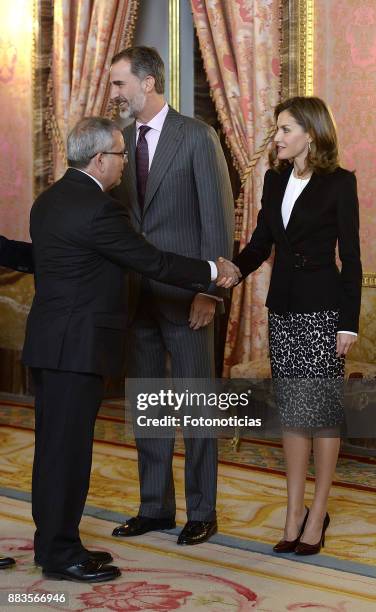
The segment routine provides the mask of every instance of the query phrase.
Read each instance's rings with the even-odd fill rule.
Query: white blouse
[[[288,223],[294,206],[296,201],[309,181],[310,177],[306,179],[302,179],[294,177],[294,171],[292,171],[290,175],[288,183],[285,191],[281,210],[284,227],[286,228]]]

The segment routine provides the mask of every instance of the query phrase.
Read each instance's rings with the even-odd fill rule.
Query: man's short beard
[[[130,103],[128,100],[128,107],[122,111],[120,109],[119,114],[122,119],[137,118],[138,114],[144,109],[146,98],[145,94],[142,92],[138,93]]]

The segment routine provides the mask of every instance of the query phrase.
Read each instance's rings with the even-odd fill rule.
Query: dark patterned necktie
[[[151,129],[149,126],[141,125],[139,129],[139,134],[136,149],[136,166],[137,186],[138,198],[141,211],[143,211],[147,180],[149,171],[149,159],[148,144],[145,137],[147,132]]]

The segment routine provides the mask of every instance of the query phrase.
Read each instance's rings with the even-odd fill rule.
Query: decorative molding
[[[370,272],[364,272],[363,274],[362,281],[362,285],[363,287],[376,288],[376,273]]]
[[[33,168],[32,179],[33,183],[32,185],[33,201],[37,196],[37,185],[35,168],[36,152],[37,147],[36,136],[40,128],[40,117],[39,112],[37,115],[38,107],[38,99],[36,81],[37,81],[36,72],[38,49],[39,31],[39,5],[38,0],[33,0],[33,19],[32,42],[32,55],[31,59],[32,71],[32,120],[33,124],[32,147],[32,160]]]
[[[178,111],[180,110],[180,0],[169,0],[169,77],[170,103],[173,108]]]
[[[32,64],[32,81],[33,93],[32,97],[33,111],[33,192],[34,199],[51,183],[52,143],[47,134],[47,120],[48,98],[46,94],[51,62],[53,43],[53,3],[49,0],[33,0],[33,41]]]
[[[298,95],[313,95],[314,91],[313,73],[314,65],[314,0],[282,0],[282,42],[281,46],[282,92],[282,99]]]
[[[300,59],[299,84],[300,95],[312,96],[314,85],[313,80],[314,46],[314,0],[300,0],[300,14],[299,23],[300,31],[299,35]]]
[[[282,0],[282,12],[281,55],[281,99],[283,100],[297,95],[297,60],[298,56],[297,49],[297,19],[296,0]]]

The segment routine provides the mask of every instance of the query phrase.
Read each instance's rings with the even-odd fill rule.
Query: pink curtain
[[[280,84],[279,76],[280,32],[280,0],[191,0],[194,21],[209,83],[220,121],[242,180],[242,188],[236,210],[237,234],[241,250],[248,241],[254,228],[260,204],[264,174],[267,168],[265,149],[273,130],[273,108],[279,100]],[[265,264],[234,290],[227,334],[224,367],[224,376],[228,376],[232,365],[267,356],[267,312],[264,306],[270,275],[270,264]]]
[[[132,44],[138,0],[54,0],[54,39],[51,76],[49,87],[50,99],[48,125],[53,144],[53,177],[55,181],[65,171],[65,143],[70,130],[81,117],[89,115],[104,115],[107,109],[109,89],[109,69],[112,56],[122,48]]]

